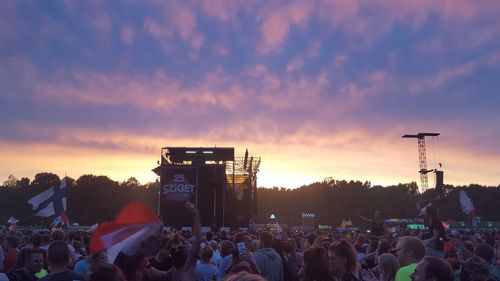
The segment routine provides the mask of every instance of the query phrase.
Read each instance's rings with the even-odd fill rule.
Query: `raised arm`
[[[354,214],[365,221],[372,223],[375,221],[371,219],[369,219],[357,213]]]
[[[201,237],[201,225],[199,216],[199,212],[196,208],[192,203],[188,201],[186,204],[189,213],[192,215],[193,219],[193,223],[192,232],[194,236],[194,240],[188,258],[187,256],[186,265],[189,267],[193,266],[194,268],[196,265],[196,261],[197,261],[200,249]]]

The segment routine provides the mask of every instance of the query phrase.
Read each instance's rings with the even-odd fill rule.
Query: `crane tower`
[[[419,164],[420,168],[419,172],[420,176],[421,186],[420,185],[421,192],[425,192],[428,188],[428,178],[427,173],[432,171],[428,170],[427,169],[426,151],[425,144],[425,138],[426,136],[430,136],[435,137],[440,135],[440,133],[418,133],[420,134],[412,135],[405,135],[401,137],[406,138],[417,138],[418,144]]]

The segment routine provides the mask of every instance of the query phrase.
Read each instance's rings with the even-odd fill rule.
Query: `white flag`
[[[32,211],[34,216],[48,217],[56,215],[60,215],[62,212],[66,211],[66,177],[61,180],[61,181],[59,186],[53,186],[37,195],[31,198],[28,203],[32,205]]]
[[[460,202],[462,211],[469,216],[474,216],[475,212],[475,209],[471,200],[467,195],[465,191],[461,189],[460,194]]]
[[[9,224],[16,224],[20,221],[19,220],[11,216],[7,222]]]

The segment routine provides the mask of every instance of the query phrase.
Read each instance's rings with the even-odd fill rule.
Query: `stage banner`
[[[172,166],[163,168],[160,176],[161,192],[161,201],[163,206],[168,205],[177,205],[187,200],[191,201],[194,204],[196,204],[197,187],[197,169],[192,167],[184,167]]]

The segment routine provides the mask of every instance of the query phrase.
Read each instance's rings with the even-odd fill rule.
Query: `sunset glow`
[[[417,141],[400,137],[405,134],[440,132],[439,139],[427,139],[428,168],[436,168],[442,162],[446,184],[464,185],[472,183],[500,185],[500,2],[495,0],[467,1],[365,1],[361,0],[275,1],[141,1],[112,1],[1,1],[0,6],[0,182],[11,174],[32,179],[37,172],[50,172],[75,178],[85,174],[105,175],[120,182],[134,176],[142,183],[155,181],[154,169],[163,146],[235,146],[237,156],[243,156],[247,147],[251,155],[263,157],[257,184],[264,187],[297,187],[327,178],[369,181],[375,186],[419,181]]]

